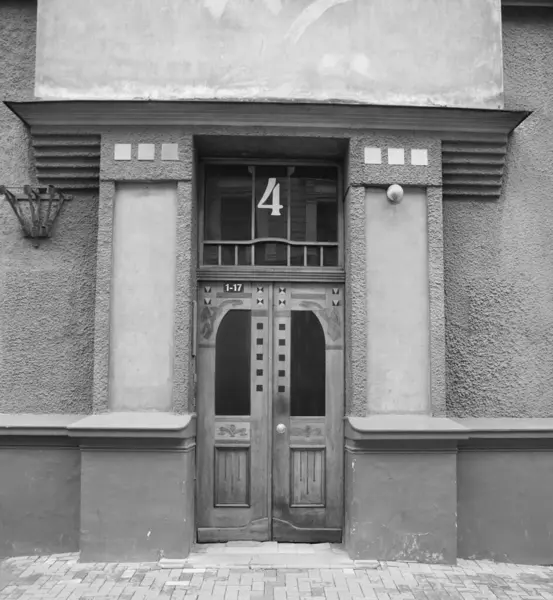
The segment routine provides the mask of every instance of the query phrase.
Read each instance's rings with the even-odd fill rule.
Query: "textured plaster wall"
[[[22,236],[16,219],[7,203],[0,201],[0,412],[88,412],[91,402],[94,281],[95,271],[96,203],[91,197],[80,196],[64,207],[52,239],[35,249]],[[33,95],[36,22],[36,2],[24,0],[0,1],[0,94],[2,99],[28,99]],[[25,128],[4,105],[0,105],[0,183],[12,188],[35,182],[31,167],[30,140]]]
[[[506,108],[535,111],[512,136],[509,148],[502,197],[498,202],[444,202],[444,235],[447,347],[447,407],[450,414],[460,416],[553,416],[551,392],[553,385],[553,98],[553,13],[549,10],[504,8],[504,51]]]

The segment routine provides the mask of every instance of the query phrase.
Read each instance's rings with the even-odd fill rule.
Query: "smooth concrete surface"
[[[116,185],[113,232],[113,265],[110,325],[110,409],[115,410],[170,410],[172,406],[173,380],[175,291],[177,187],[175,183],[130,183]]]
[[[550,442],[548,452],[542,449],[510,450],[508,442],[503,444],[503,450],[488,451],[482,450],[459,451],[458,458],[458,553],[460,558],[492,560],[502,562],[551,565],[553,561],[553,447]]]
[[[119,448],[82,448],[80,558],[82,562],[115,561],[154,561],[164,558],[186,558],[194,539],[194,507],[195,481],[194,450],[175,447],[163,449],[143,446],[126,450]]]
[[[423,452],[415,450],[405,450],[401,452],[388,452],[375,450],[371,452],[346,451],[345,466],[345,546],[351,558],[357,559],[401,561],[405,560],[432,563],[454,563],[456,559],[456,510],[457,496],[455,452]]]
[[[525,9],[509,8],[503,10],[504,51],[506,108],[535,111],[513,134],[509,142],[502,195],[498,202],[444,201],[444,240],[447,348],[447,414],[460,417],[553,417],[552,389],[553,385],[553,238],[553,181],[550,168],[553,163],[553,78],[550,73],[553,62],[553,12],[549,9]]]
[[[0,557],[75,552],[79,547],[80,460],[79,448],[48,441],[34,442],[27,437],[25,445],[2,438],[0,443]]]
[[[382,414],[378,414],[367,417],[348,417],[346,420],[346,429],[348,426],[351,430],[346,432],[347,437],[351,437],[358,433],[363,437],[372,436],[376,434],[388,434],[393,433],[408,434],[414,437],[418,434],[452,433],[456,436],[468,436],[468,431],[464,425],[451,419],[440,417],[432,417],[428,415]]]
[[[45,99],[94,98],[133,99],[224,99],[334,100],[384,104],[441,105],[489,108],[501,108],[503,100],[500,0],[450,0],[443,2],[396,0],[260,0],[254,3],[237,0],[202,0],[184,4],[179,0],[142,0],[138,11],[133,0],[39,0],[36,95]]]
[[[423,413],[431,411],[430,378],[429,288],[427,200],[425,190],[406,187],[403,200],[398,204],[388,202],[385,189],[367,188],[365,196],[366,228],[366,246],[367,358],[367,412],[372,413]]]
[[[140,437],[161,438],[189,438],[195,436],[195,415],[179,415],[163,412],[146,412],[126,411],[124,412],[114,412],[92,415],[71,423],[67,427],[68,432],[71,437],[86,438],[94,437],[99,438],[134,438]]]

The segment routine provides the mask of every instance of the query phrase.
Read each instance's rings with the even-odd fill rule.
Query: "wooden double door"
[[[343,441],[342,437],[344,370],[343,288],[337,284],[269,283],[230,281],[199,283],[197,353],[197,538],[199,542],[242,540],[305,542],[341,541],[343,517]]]

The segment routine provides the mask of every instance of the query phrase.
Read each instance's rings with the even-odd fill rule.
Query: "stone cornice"
[[[530,113],[523,111],[437,107],[299,103],[151,101],[35,101],[31,102],[6,102],[7,106],[30,127],[70,127],[89,128],[123,126],[173,126],[275,127],[284,131],[291,128],[308,127],[321,129],[412,131],[433,133],[443,139],[456,139],[463,134],[508,134],[520,124]]]

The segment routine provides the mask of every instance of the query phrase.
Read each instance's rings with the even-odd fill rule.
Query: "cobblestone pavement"
[[[86,564],[78,562],[78,554],[15,558],[0,563],[0,600],[67,600],[88,599],[103,600],[198,599],[243,600],[286,599],[350,600],[363,598],[380,600],[401,599],[450,599],[473,600],[503,598],[507,600],[553,599],[553,568],[461,560],[454,566],[383,562],[352,562],[338,548],[308,546],[267,543],[257,545],[253,554],[252,547],[236,544],[201,547],[186,561],[163,560],[158,563],[125,564],[121,563]]]

